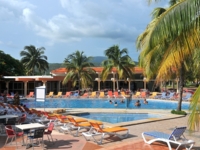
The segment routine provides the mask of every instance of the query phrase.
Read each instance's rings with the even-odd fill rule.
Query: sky
[[[103,51],[114,45],[119,45],[120,49],[127,48],[130,56],[134,61],[138,61],[139,52],[136,48],[135,43],[138,36],[140,34],[144,31],[147,25],[151,20],[151,12],[156,7],[167,7],[167,3],[163,1],[149,5],[148,4],[147,0],[0,0],[0,22],[1,26],[0,31],[0,50],[4,50],[4,53],[9,54],[13,57],[20,60],[21,59],[20,52],[27,46],[33,45],[38,48],[43,47],[45,48],[45,54],[48,58],[48,63],[63,63],[64,60],[68,55],[73,53],[78,50],[83,51],[86,56],[105,56]]]

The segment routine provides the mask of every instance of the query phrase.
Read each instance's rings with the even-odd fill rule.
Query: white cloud
[[[38,0],[0,0],[0,15],[1,27],[5,30],[0,30],[0,38],[2,41],[1,47],[6,49],[11,47],[12,50],[22,49],[23,45],[35,44],[44,46],[48,48],[53,48],[50,50],[63,51],[66,46],[69,50],[81,49],[89,51],[90,56],[91,54],[91,50],[97,50],[94,52],[96,56],[98,51],[102,56],[104,50],[108,47],[114,44],[119,44],[126,48],[128,46],[134,49],[134,42],[137,37],[145,28],[150,19],[150,12],[156,5],[149,6],[146,0],[60,0],[50,1],[46,0],[42,1]],[[102,51],[98,50],[102,48]],[[52,58],[55,58],[53,54]]]
[[[35,13],[36,6],[26,1],[18,0],[2,0],[2,8],[0,14],[7,14],[8,18],[20,17],[28,26],[36,32],[36,34],[45,38],[49,39],[50,43],[60,42],[64,42],[79,41],[83,38],[88,37],[100,38],[104,38],[116,40],[117,39],[129,41],[134,40],[137,35],[138,35],[141,28],[136,26],[139,21],[138,19],[142,19],[142,17],[146,15],[147,10],[150,9],[146,1],[130,0],[118,0],[120,1],[112,0],[92,0],[59,0],[62,7],[60,12],[56,7],[56,10],[49,10],[58,13],[53,15],[48,18],[43,18]],[[40,7],[39,5],[36,7]]]
[[[139,34],[139,30],[133,24],[133,22],[137,22],[137,17],[134,17],[134,12],[141,11],[141,14],[137,14],[137,16],[141,16],[147,9],[149,9],[145,2],[126,0],[118,1],[110,0],[111,1],[104,0],[100,1],[102,2],[97,1],[85,0],[84,1],[78,0],[60,0],[61,4],[65,11],[65,13],[59,13],[55,15],[48,19],[41,18],[34,13],[31,9],[25,8],[23,11],[23,20],[35,30],[37,34],[41,36],[50,39],[51,43],[56,42],[63,42],[78,41],[85,37],[106,38],[110,39],[133,40],[135,36]]]
[[[0,3],[0,20],[3,21],[11,21],[15,22],[18,18],[19,19],[22,14],[22,9],[27,7],[32,8],[36,7],[28,2],[20,0],[1,0]]]

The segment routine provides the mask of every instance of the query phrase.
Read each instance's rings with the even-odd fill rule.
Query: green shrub
[[[184,111],[180,111],[172,110],[171,113],[174,114],[182,115],[186,115],[188,114]]]

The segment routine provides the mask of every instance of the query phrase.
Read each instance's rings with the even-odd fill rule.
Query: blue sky
[[[0,50],[2,50],[6,53],[17,59],[20,59],[20,51],[23,50],[24,46],[33,45],[37,47],[45,47],[45,54],[48,58],[48,62],[53,63],[62,63],[67,56],[77,50],[84,51],[85,56],[104,56],[104,51],[110,47],[116,44],[120,46],[120,49],[127,48],[131,57],[132,57],[134,61],[138,61],[139,52],[136,50],[135,43],[136,39],[140,33],[142,33],[151,19],[150,14],[154,8],[159,6],[163,7],[167,6],[167,2],[154,3],[149,6],[147,0],[0,0],[0,21],[1,25],[0,34]]]

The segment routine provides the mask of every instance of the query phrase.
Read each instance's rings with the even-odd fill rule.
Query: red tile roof
[[[63,74],[68,71],[67,70],[66,68],[57,68],[59,69],[52,70],[51,73],[56,74]],[[134,70],[135,74],[142,74],[143,73],[143,69],[139,67],[134,67]],[[104,67],[91,67],[97,72],[102,72],[103,68]],[[117,72],[115,71],[118,69],[114,68],[112,70],[113,72]]]

